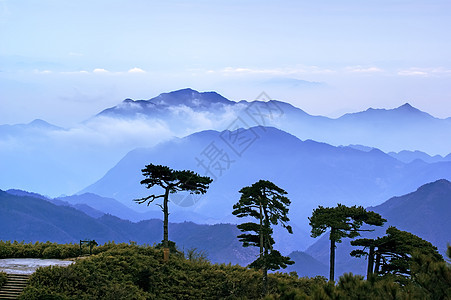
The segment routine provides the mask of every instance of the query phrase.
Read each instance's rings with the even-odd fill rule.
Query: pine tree
[[[133,200],[140,204],[145,203],[148,205],[158,198],[163,198],[163,204],[157,204],[161,207],[164,214],[163,231],[164,260],[167,261],[169,257],[168,220],[169,214],[168,208],[169,194],[178,192],[179,191],[188,191],[194,194],[205,194],[212,180],[212,179],[206,176],[201,176],[189,170],[177,171],[166,166],[149,164],[142,170],[143,176],[147,177],[139,183],[145,185],[147,189],[157,186],[162,187],[165,193],[158,195],[153,194],[143,198]]]
[[[237,225],[238,229],[245,233],[238,236],[244,247],[255,246],[260,248],[259,257],[253,262],[249,266],[253,268],[262,270],[263,295],[267,294],[267,270],[277,270],[281,268],[285,268],[289,265],[295,263],[288,257],[282,256],[279,251],[272,248],[275,242],[272,236],[273,232],[272,226],[279,224],[290,233],[292,233],[292,227],[286,223],[290,220],[287,215],[289,210],[290,200],[285,196],[287,192],[269,181],[261,180],[240,190],[241,196],[239,202],[233,206],[233,214],[240,218],[245,217],[251,217],[257,220],[257,223],[248,222]]]
[[[353,250],[350,254],[355,257],[368,256],[368,267],[367,276],[369,277],[373,274],[384,275],[389,274],[407,276],[411,275],[411,258],[413,254],[424,255],[437,262],[443,260],[442,256],[438,253],[437,248],[430,243],[411,233],[397,229],[396,227],[389,227],[386,231],[387,235],[376,239],[359,239],[351,241],[351,245],[364,247],[363,249],[357,250]]]
[[[348,207],[344,205],[338,204],[337,207],[327,208],[320,206],[313,211],[312,215],[309,219],[311,228],[311,236],[315,238],[323,234],[328,229],[330,229],[329,237],[330,241],[330,273],[329,280],[334,281],[335,248],[335,244],[341,242],[342,238],[348,237],[353,238],[359,236],[361,231],[373,231],[370,230],[359,229],[364,223],[377,226],[381,226],[387,221],[378,214],[374,212],[365,210],[362,206],[356,206]]]

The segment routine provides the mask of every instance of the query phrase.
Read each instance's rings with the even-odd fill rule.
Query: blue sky
[[[348,1],[171,1],[122,1],[0,0],[0,124],[25,123],[38,118],[63,126],[70,126],[86,119],[107,107],[114,106],[125,98],[148,99],[160,93],[187,87],[202,91],[214,90],[233,100],[251,100],[264,91],[273,98],[289,102],[310,113],[336,117],[346,112],[363,110],[369,107],[393,108],[407,102],[438,117],[451,117],[451,5],[451,1]]]

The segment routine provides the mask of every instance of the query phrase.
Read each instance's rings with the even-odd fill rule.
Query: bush
[[[163,250],[154,247],[123,244],[117,244],[113,242],[94,248],[95,255],[79,260],[67,267],[52,267],[40,268],[31,276],[29,284],[22,294],[20,299],[260,299],[262,287],[262,276],[261,272],[236,265],[224,264],[212,264],[193,249],[187,252],[187,258],[182,255],[171,255],[169,262],[163,262]],[[402,284],[394,278],[388,276],[380,277],[375,276],[366,281],[362,276],[347,274],[340,277],[336,285],[323,277],[299,278],[295,272],[289,274],[276,272],[268,275],[268,294],[266,299],[448,299],[450,291],[451,270],[445,263],[429,262],[426,258],[413,256],[413,277]],[[56,249],[65,249],[51,244],[40,244],[43,250],[52,253]]]
[[[60,244],[48,242],[44,243],[38,242],[34,243],[27,243],[15,241],[14,242],[8,241],[0,241],[0,258],[52,258],[63,259],[77,257],[79,253],[79,245],[75,244]]]
[[[197,253],[191,253],[191,260],[179,255],[173,255],[168,262],[163,262],[163,250],[152,247],[109,243],[95,248],[96,254],[67,267],[52,267],[40,268],[31,276],[29,284],[22,295],[22,299],[40,299],[48,296],[54,299],[199,299],[260,299],[261,287],[261,273],[244,267],[222,264],[212,264],[203,258],[199,259]],[[325,280],[299,278],[295,275],[278,273],[269,275],[269,283],[270,291],[278,294],[280,283],[301,289],[309,293],[315,284],[323,284]]]
[[[3,272],[0,271],[0,288],[2,287],[7,280],[7,274]]]

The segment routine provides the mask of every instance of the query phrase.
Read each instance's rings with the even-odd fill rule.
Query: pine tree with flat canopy
[[[163,198],[163,204],[158,204],[161,208],[164,214],[163,231],[164,262],[169,260],[168,218],[169,216],[168,206],[169,198],[169,194],[176,193],[180,191],[188,191],[192,194],[205,194],[210,184],[213,180],[209,177],[205,176],[201,176],[194,172],[189,170],[174,170],[166,166],[150,164],[145,166],[145,168],[141,170],[144,177],[147,177],[139,183],[145,185],[147,189],[157,186],[161,187],[165,193],[157,195],[153,194],[143,198],[133,200],[139,204],[146,203],[148,205],[158,198]]]
[[[328,229],[330,229],[329,237],[330,241],[330,273],[329,280],[334,281],[335,248],[335,244],[341,242],[342,238],[348,237],[353,238],[360,236],[360,232],[365,231],[374,231],[372,230],[359,229],[365,223],[369,225],[381,226],[387,221],[378,214],[374,212],[365,210],[362,206],[356,206],[348,207],[339,203],[337,206],[332,208],[319,206],[318,208],[314,210],[311,217],[309,217],[311,229],[311,236],[315,238],[323,234]]]
[[[364,249],[353,250],[349,255],[357,257],[368,256],[367,278],[370,278],[373,274],[378,275],[385,275],[389,274],[405,276],[410,276],[411,272],[412,256],[414,253],[424,255],[428,257],[435,262],[443,261],[442,257],[438,252],[437,248],[430,243],[411,233],[397,229],[396,227],[391,226],[386,231],[387,235],[376,239],[358,239],[350,242],[352,246],[362,246]]]
[[[269,181],[261,180],[249,186],[243,188],[239,191],[241,194],[240,201],[233,206],[233,214],[240,218],[245,217],[251,217],[256,219],[259,223],[248,222],[237,225],[238,229],[245,233],[238,236],[244,247],[255,246],[260,248],[259,257],[249,265],[249,267],[262,270],[262,282],[263,284],[262,295],[266,295],[267,291],[267,270],[278,270],[294,263],[289,257],[282,256],[279,251],[272,248],[275,242],[272,236],[273,232],[272,226],[279,224],[292,234],[292,228],[286,223],[290,220],[287,215],[289,210],[290,200],[285,196],[287,192]]]

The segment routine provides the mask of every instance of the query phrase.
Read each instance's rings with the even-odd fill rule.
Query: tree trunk
[[[267,264],[268,250],[265,246],[264,262],[263,271],[263,290],[262,295],[265,296],[267,295],[268,287],[267,270]]]
[[[368,281],[373,274],[374,260],[374,246],[370,246],[368,258],[367,278]]]
[[[164,261],[168,261],[169,259],[169,253],[168,232],[168,215],[169,217],[168,208],[168,207],[169,188],[167,188],[165,192],[163,203],[164,222],[163,235],[163,245],[164,257]]]
[[[333,237],[334,229],[335,228],[331,228],[330,237],[330,243],[331,241],[330,248],[330,272],[329,279],[330,281],[334,281],[334,271],[335,253],[335,241]]]
[[[263,219],[262,206],[260,203],[260,230],[259,234],[260,240],[260,258],[264,257],[263,256],[263,248],[264,244],[263,233]]]
[[[376,256],[376,261],[374,271],[375,274],[378,274],[379,272],[380,264],[381,256],[379,252]]]
[[[259,234],[260,240],[260,257],[263,261],[262,274],[262,294],[263,298],[266,294],[267,290],[267,277],[266,258],[264,252],[264,245],[263,224],[263,215],[262,206],[261,202],[259,207],[260,213],[260,230]],[[266,248],[265,251],[266,253]]]

